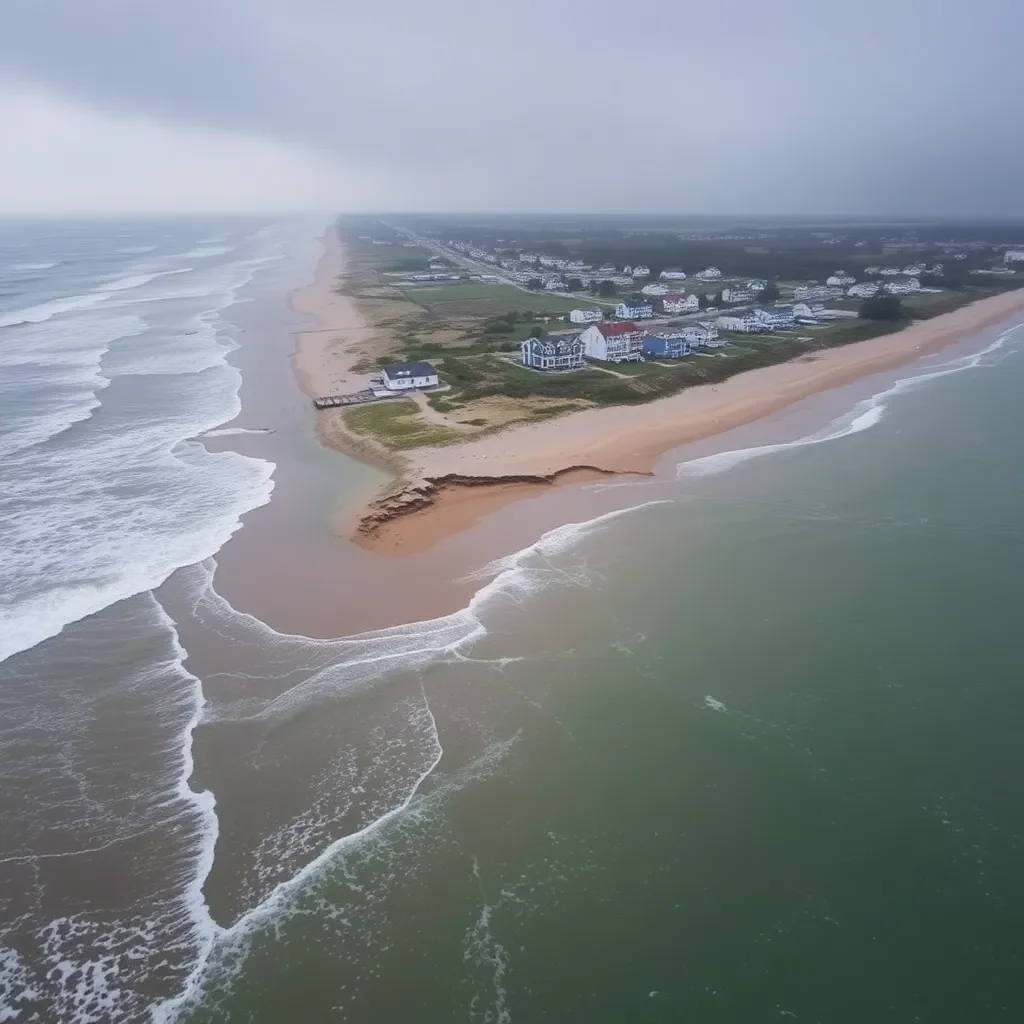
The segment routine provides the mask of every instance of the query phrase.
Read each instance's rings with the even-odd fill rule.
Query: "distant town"
[[[430,389],[429,407],[463,433],[492,429],[522,419],[536,419],[593,405],[639,402],[824,348],[866,339],[951,310],[979,298],[1024,285],[1024,229],[930,225],[901,227],[884,225],[689,225],[656,218],[640,223],[611,219],[495,218],[490,221],[420,216],[341,219],[338,226],[352,263],[346,284],[373,333],[364,351],[368,382],[358,399],[370,400],[400,391]]]

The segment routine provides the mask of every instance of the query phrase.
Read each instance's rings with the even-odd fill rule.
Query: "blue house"
[[[644,339],[644,352],[646,356],[666,358],[678,358],[693,354],[694,348],[690,340],[681,333],[666,333],[664,334],[647,334]]]

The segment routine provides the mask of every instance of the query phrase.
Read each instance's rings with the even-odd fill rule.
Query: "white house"
[[[903,270],[903,274],[910,276],[918,276],[925,272],[925,264],[921,263],[917,263],[906,266]]]
[[[793,307],[793,312],[796,319],[802,321],[812,321],[817,322],[817,317],[815,312],[809,304],[805,303],[796,303]]]
[[[881,276],[900,276],[902,273],[901,269],[897,267],[882,267],[879,272]]]
[[[735,305],[752,302],[756,298],[756,293],[753,289],[725,288],[722,291],[722,299],[726,304]]]
[[[856,278],[840,269],[826,280],[826,287],[837,287],[844,288],[856,283]]]
[[[845,293],[843,289],[838,287],[831,287],[820,285],[810,285],[806,286],[797,286],[794,290],[794,298],[799,301],[804,301],[819,300],[833,298],[842,298]]]
[[[619,303],[615,309],[615,316],[619,319],[623,320],[640,319],[648,319],[653,317],[654,312],[652,304],[645,300],[628,300]]]
[[[883,286],[888,293],[895,295],[910,294],[914,292],[920,291],[920,281],[916,277],[912,277],[905,280],[888,282]]]
[[[394,364],[383,368],[381,376],[384,388],[391,391],[396,391],[420,388],[436,387],[439,383],[439,378],[436,370],[430,363],[420,361],[411,363]]]
[[[692,347],[709,348],[722,347],[726,343],[719,338],[717,326],[711,322],[700,322],[684,326],[680,332],[683,338],[690,342]]]
[[[632,277],[633,273],[633,269],[632,265],[625,265],[622,269],[622,274],[626,276]]]
[[[643,295],[651,297],[663,296],[669,293],[670,288],[666,285],[653,282],[643,286],[641,292]]]
[[[751,291],[756,293],[764,290],[767,286],[767,281],[763,279],[753,279],[746,282],[746,288]]]
[[[582,324],[598,322],[602,319],[603,313],[601,309],[594,308],[588,309],[574,309],[570,311],[569,316],[570,322]]]
[[[545,280],[544,285],[545,290],[550,291],[563,291],[565,286],[563,281],[559,278],[552,277]]]
[[[631,322],[603,322],[586,327],[581,336],[587,357],[607,362],[640,361],[643,356],[643,344],[644,332]]]
[[[783,329],[794,326],[795,318],[794,306],[774,306],[766,308],[761,308],[754,311],[754,315],[769,329]]]
[[[721,272],[717,267],[711,266],[700,271],[695,275],[698,279],[705,280],[714,280],[723,277]]]
[[[523,366],[539,370],[567,370],[583,367],[585,347],[580,334],[571,335],[535,337],[524,340],[521,344],[521,351]]]
[[[755,314],[753,310],[737,310],[724,314],[717,319],[717,329],[744,333],[756,333],[766,331],[767,327]]]
[[[1024,250],[1007,250],[1004,255],[1004,261],[1007,263],[1013,263],[1024,262]]]
[[[685,280],[687,276],[681,268],[675,267],[663,269],[659,275],[662,280]]]
[[[663,296],[657,297],[654,301],[655,309],[659,312],[672,315],[696,312],[699,308],[699,301],[696,295],[685,296],[677,293],[669,293]]]
[[[880,286],[876,283],[864,282],[866,283],[856,284],[848,289],[847,295],[852,298],[872,298],[878,293]]]
[[[639,279],[649,277],[651,272],[648,266],[638,264],[632,268],[632,277],[635,279]]]
[[[864,274],[870,276],[879,275],[881,268],[876,265],[872,265],[864,268]]]

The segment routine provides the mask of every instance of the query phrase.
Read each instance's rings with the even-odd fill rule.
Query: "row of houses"
[[[605,322],[591,325],[578,334],[526,338],[520,346],[523,366],[542,371],[568,370],[583,367],[586,358],[613,363],[640,361],[647,357],[676,358],[692,354],[700,349],[718,348],[725,343],[719,338],[717,326],[712,323],[697,323],[670,330],[648,333],[633,322]]]

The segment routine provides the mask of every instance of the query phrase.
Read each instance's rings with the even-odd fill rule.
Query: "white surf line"
[[[1023,322],[1006,329],[991,343],[977,352],[942,363],[930,370],[898,379],[888,388],[856,403],[850,411],[834,419],[820,431],[792,441],[721,452],[680,463],[677,467],[676,477],[716,475],[749,460],[773,453],[815,445],[839,439],[866,430],[880,422],[887,407],[884,399],[908,392],[923,383],[978,367],[984,357],[1002,348],[1011,335],[1024,327]]]
[[[402,802],[358,831],[342,837],[330,844],[316,857],[289,879],[278,884],[262,902],[244,914],[230,926],[224,927],[213,921],[208,912],[208,905],[203,901],[211,928],[210,941],[190,974],[180,995],[151,1008],[152,1019],[159,1024],[169,1024],[201,991],[200,982],[216,941],[231,936],[239,936],[255,927],[258,923],[278,910],[282,902],[336,856],[339,851],[377,833],[409,808],[423,784],[440,764],[443,754],[435,717],[431,709],[422,680],[421,687],[426,711],[431,721],[435,739],[436,754],[431,763],[419,776]],[[200,892],[212,865],[212,845],[210,862],[203,874],[199,886]],[[188,755],[191,761],[191,742]]]

